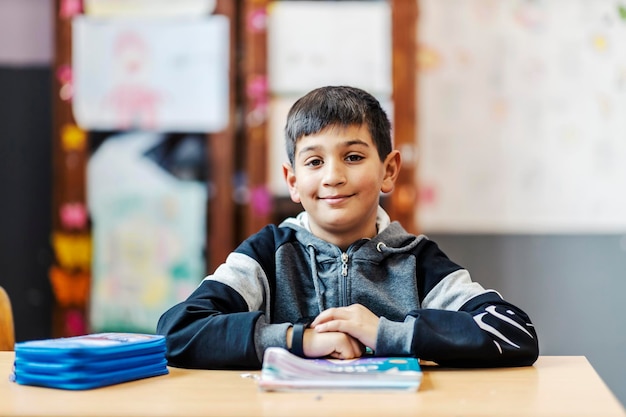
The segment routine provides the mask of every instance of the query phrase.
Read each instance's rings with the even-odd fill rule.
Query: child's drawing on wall
[[[157,126],[159,107],[162,103],[162,99],[158,91],[150,85],[151,57],[150,47],[138,33],[131,31],[120,32],[115,41],[113,52],[114,56],[113,77],[109,94],[105,96],[105,106],[112,106],[115,116],[116,128],[121,129],[139,128],[151,130]]]
[[[119,131],[136,130],[157,132],[213,132],[223,130],[229,121],[229,20],[224,16],[215,15],[193,21],[174,19],[97,19],[87,16],[78,16],[72,20],[72,69],[74,77],[72,108],[78,126],[84,130]]]

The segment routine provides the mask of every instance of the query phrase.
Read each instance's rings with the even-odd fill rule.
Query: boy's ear
[[[299,194],[297,190],[296,183],[296,177],[292,165],[288,163],[284,163],[282,167],[283,167],[283,173],[286,183],[288,187],[291,200],[295,203],[300,203],[300,199]]]
[[[383,163],[384,175],[381,190],[384,194],[393,191],[394,187],[400,171],[401,165],[401,156],[399,150],[394,150],[389,153]]]

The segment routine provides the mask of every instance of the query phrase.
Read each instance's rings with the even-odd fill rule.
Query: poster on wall
[[[207,192],[207,184],[202,175],[207,170],[202,165],[205,153],[202,148],[203,134],[175,136],[146,132],[119,133],[107,137],[93,153],[88,165],[88,204],[92,222],[92,278],[90,308],[90,326],[93,331],[129,331],[154,332],[158,318],[167,309],[189,295],[205,275],[205,251]]]
[[[272,3],[268,10],[268,69],[270,90],[275,94],[284,95],[299,95],[321,86],[333,84],[338,85],[345,84],[363,88],[374,94],[386,96],[391,95],[391,23],[390,8],[387,2],[338,2],[284,1]]]
[[[523,1],[498,2],[479,0],[457,1],[421,0],[418,40],[419,91],[418,95],[419,145],[419,164],[418,177],[420,196],[417,223],[423,232],[478,233],[569,233],[626,231],[626,141],[626,49],[621,47],[626,35],[626,14],[612,1]]]
[[[227,17],[218,15],[200,19],[103,19],[77,15],[73,21],[72,67],[74,80],[73,111],[78,125],[85,130],[122,130],[137,129],[155,131],[196,132],[211,132],[223,130],[228,123],[229,71],[229,23]]]

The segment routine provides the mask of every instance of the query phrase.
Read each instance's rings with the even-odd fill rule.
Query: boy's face
[[[400,168],[400,156],[398,151],[392,151],[382,163],[366,125],[343,128],[332,126],[318,133],[300,138],[296,144],[294,166],[287,164],[282,166],[292,201],[301,204],[308,213],[311,231],[317,236],[344,249],[358,239],[373,237],[376,233],[376,215],[381,191],[385,193],[392,191]]]

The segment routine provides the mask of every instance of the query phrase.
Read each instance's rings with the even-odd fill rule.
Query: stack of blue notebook
[[[17,384],[41,386],[72,390],[85,390],[168,373],[167,364],[165,357],[165,340],[163,336],[131,333],[102,333],[82,336],[15,343],[15,360],[12,378]]]

